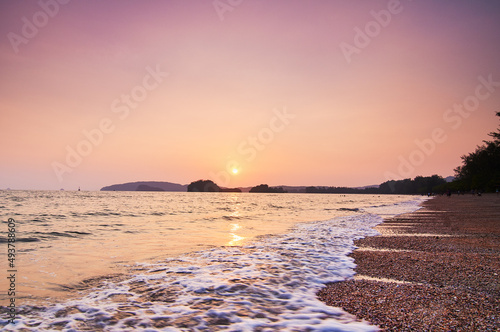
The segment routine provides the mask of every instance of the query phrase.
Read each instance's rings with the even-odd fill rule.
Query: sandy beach
[[[423,208],[413,213],[402,215],[386,220],[376,227],[380,235],[359,240],[355,242],[358,249],[351,253],[357,265],[355,278],[344,282],[330,284],[318,293],[319,298],[329,305],[340,307],[362,320],[369,321],[387,331],[423,330],[428,331],[498,331],[500,327],[500,195],[493,194],[480,196],[468,195],[439,196],[422,203]]]

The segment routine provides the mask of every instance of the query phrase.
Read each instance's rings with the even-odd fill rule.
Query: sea
[[[316,298],[316,294],[326,283],[342,281],[354,277],[355,262],[348,256],[355,248],[353,240],[378,234],[373,228],[385,218],[417,210],[425,198],[418,196],[376,195],[141,192],[33,191],[0,190],[0,255],[2,271],[0,277],[0,327],[6,331],[246,331],[376,331],[377,327],[354,317],[339,308],[327,306]],[[9,238],[15,237],[15,250],[8,251]]]

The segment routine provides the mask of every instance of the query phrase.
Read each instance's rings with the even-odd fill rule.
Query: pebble
[[[423,203],[423,208],[411,214],[401,215],[385,221],[375,228],[382,234],[355,241],[356,246],[362,249],[354,251],[352,255],[357,265],[356,273],[370,278],[360,278],[329,284],[318,293],[318,297],[328,305],[339,307],[361,319],[367,320],[387,331],[499,331],[500,281],[497,271],[500,271],[500,196],[491,194],[480,197],[468,196],[436,197]],[[402,281],[403,283],[381,281],[377,279]]]

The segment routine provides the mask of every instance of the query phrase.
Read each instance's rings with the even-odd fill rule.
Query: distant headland
[[[152,181],[140,181],[138,182],[131,182],[120,184],[116,184],[108,186],[101,188],[101,191],[155,191],[178,192],[187,192],[187,185],[183,185],[175,183],[168,182]]]

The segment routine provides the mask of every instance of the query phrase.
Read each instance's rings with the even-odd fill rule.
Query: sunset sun
[[[234,175],[238,174],[239,170],[236,168],[234,168],[233,167],[232,172]]]

